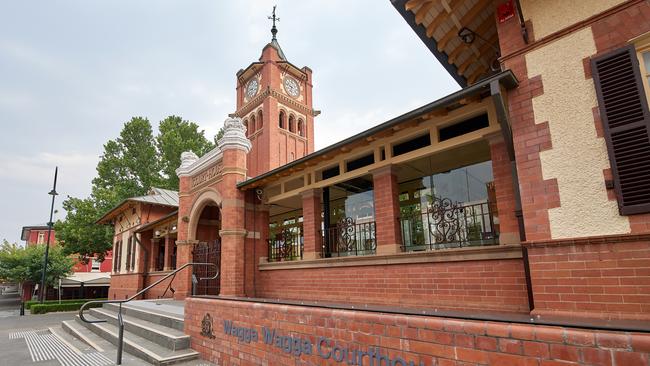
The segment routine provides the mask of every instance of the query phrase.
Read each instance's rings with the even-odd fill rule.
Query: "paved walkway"
[[[100,352],[72,337],[61,329],[61,322],[65,320],[73,320],[78,312],[63,312],[34,315],[18,316],[20,301],[12,297],[0,297],[0,315],[0,333],[0,366],[107,366],[115,364],[116,354],[116,348],[111,344],[102,340],[103,351]],[[132,304],[138,307],[182,317],[183,313],[183,302],[163,301],[158,304],[154,301],[137,301]],[[147,366],[151,364],[124,352],[122,366]],[[214,366],[202,360],[195,360],[178,364],[180,366]]]
[[[19,315],[20,300],[19,294],[15,293],[16,294],[4,294],[0,295],[0,318],[15,316]]]

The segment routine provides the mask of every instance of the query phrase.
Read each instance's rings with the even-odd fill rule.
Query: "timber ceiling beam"
[[[436,2],[432,1],[430,2],[424,3],[420,8],[415,14],[415,20],[416,24],[422,24],[422,23],[431,9],[434,7],[435,3]]]
[[[419,6],[423,4],[434,0],[410,0],[405,4],[405,8],[407,11],[411,11],[413,10]]]

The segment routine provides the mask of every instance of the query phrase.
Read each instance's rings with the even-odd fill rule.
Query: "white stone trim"
[[[183,152],[181,155],[181,165],[176,171],[177,176],[191,176],[218,161],[222,159],[222,151],[218,146],[199,158],[192,152]]]
[[[242,150],[248,153],[252,147],[250,140],[246,136],[246,127],[243,123],[241,118],[237,117],[233,118],[228,117],[224,123],[224,134],[222,138],[217,141],[217,145],[222,151],[233,148]]]

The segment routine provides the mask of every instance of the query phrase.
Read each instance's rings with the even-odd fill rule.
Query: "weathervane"
[[[276,5],[274,5],[273,8],[272,16],[268,16],[268,19],[270,19],[274,22],[273,23],[271,31],[272,35],[272,40],[276,40],[276,35],[278,31],[276,27],[276,21],[280,21],[280,17],[276,17]]]

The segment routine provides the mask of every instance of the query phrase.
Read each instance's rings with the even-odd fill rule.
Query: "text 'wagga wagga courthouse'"
[[[310,339],[283,334],[275,329],[262,326],[260,333],[254,328],[239,326],[228,320],[223,320],[223,333],[237,338],[239,343],[255,343],[262,342],[263,344],[276,347],[278,351],[298,357],[302,355],[314,355],[320,358],[350,365],[363,365],[364,361],[371,366],[424,366],[424,362],[407,361],[399,357],[391,358],[383,348],[376,346],[369,346],[367,350],[355,349],[337,342],[327,337],[319,337],[314,345]]]

